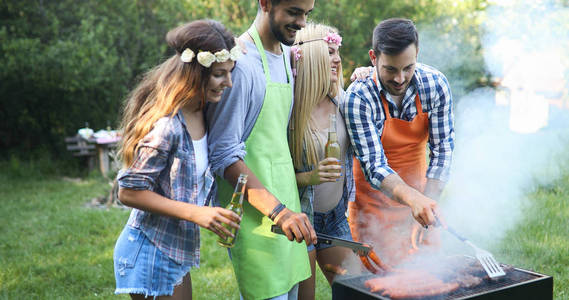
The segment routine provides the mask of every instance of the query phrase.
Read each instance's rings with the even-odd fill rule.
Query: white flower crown
[[[241,48],[236,44],[230,51],[224,49],[214,53],[207,51],[199,51],[197,55],[197,59],[198,63],[207,68],[209,68],[213,62],[225,62],[229,59],[235,61],[238,59],[242,52]],[[187,47],[182,53],[180,58],[182,62],[187,63],[191,62],[196,55],[195,55],[194,51]]]

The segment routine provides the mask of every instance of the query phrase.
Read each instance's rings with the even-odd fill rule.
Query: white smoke
[[[445,190],[441,204],[443,215],[448,224],[480,247],[492,250],[511,229],[521,222],[529,201],[526,196],[539,186],[551,183],[569,168],[569,71],[569,8],[552,1],[494,1],[487,7],[481,30],[485,67],[500,85],[496,88],[481,88],[467,94],[462,93],[467,85],[459,74],[446,73],[455,97],[455,120],[456,140],[450,180]],[[445,48],[443,53],[440,48],[441,38],[438,26],[418,26],[421,42],[419,60],[440,69],[455,69],[460,64],[477,64],[470,58],[475,56],[475,49],[464,43]],[[449,234],[442,231],[443,246],[440,254],[475,254],[472,250]],[[413,257],[413,262],[421,261],[426,264],[433,260],[433,252],[422,251]],[[452,32],[446,36],[460,41],[460,32]]]
[[[456,143],[450,182],[447,187],[442,207],[446,220],[466,236],[481,246],[490,248],[521,220],[523,209],[527,204],[526,194],[539,185],[550,183],[558,177],[562,169],[567,167],[567,158],[562,156],[569,143],[569,49],[569,9],[551,1],[496,1],[487,11],[487,18],[483,25],[483,44],[487,68],[501,84],[498,89],[479,89],[456,101],[455,114]],[[453,78],[449,78],[452,87]]]

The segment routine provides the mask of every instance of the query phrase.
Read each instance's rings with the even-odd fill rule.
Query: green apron
[[[235,246],[231,250],[232,261],[240,291],[245,299],[266,299],[287,293],[295,284],[310,277],[311,272],[305,243],[290,242],[284,235],[273,234],[269,229],[274,223],[247,202],[244,202],[244,212]],[[291,210],[297,213],[301,212],[295,175],[287,141],[287,127],[290,108],[292,104],[292,84],[272,82],[264,49],[255,26],[252,26],[249,31],[260,54],[267,83],[263,105],[251,133],[245,142],[247,154],[244,158],[244,162],[266,188],[271,193]],[[226,181],[218,177],[219,181],[218,197],[223,206],[229,202],[233,189]],[[292,80],[287,62],[283,60],[289,83]]]

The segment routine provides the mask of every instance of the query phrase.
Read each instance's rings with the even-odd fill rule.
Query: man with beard
[[[226,90],[220,103],[208,107],[207,114],[209,129],[209,152],[213,170],[217,174],[218,192],[217,198],[223,206],[229,201],[238,177],[242,172],[248,175],[246,194],[247,200],[243,206],[244,212],[235,246],[229,251],[241,294],[244,299],[296,299],[299,282],[308,278],[311,272],[305,244],[299,244],[304,241],[308,245],[316,243],[316,234],[307,216],[301,212],[294,171],[287,140],[287,129],[293,98],[293,79],[290,64],[290,46],[294,43],[296,32],[305,26],[307,16],[313,10],[314,0],[260,0],[258,12],[253,25],[239,37],[246,46],[248,52],[239,59],[232,73],[233,87]],[[270,232],[273,224],[279,225],[287,237]],[[294,239],[299,243],[290,243]]]
[[[448,81],[442,73],[431,67],[417,62],[418,46],[418,34],[412,21],[405,19],[387,19],[375,27],[373,34],[373,49],[369,50],[369,55],[374,68],[374,74],[366,80],[352,83],[347,92],[348,97],[343,108],[348,132],[355,150],[354,173],[356,184],[356,202],[350,202],[349,211],[350,226],[354,239],[370,242],[388,264],[397,264],[416,249],[416,244],[424,234],[419,224],[425,228],[436,223],[437,202],[449,174],[454,141],[452,98]],[[427,142],[430,152],[430,160],[428,166],[426,154]],[[427,236],[434,236],[436,241],[436,235],[426,231]]]

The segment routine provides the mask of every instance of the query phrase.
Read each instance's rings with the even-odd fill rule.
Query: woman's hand
[[[213,232],[221,238],[225,239],[229,236],[234,237],[231,233],[224,225],[224,224],[239,230],[239,225],[241,218],[237,214],[230,210],[223,208],[219,207],[197,206],[197,210],[192,220],[189,220],[197,224],[201,227],[205,228]]]
[[[243,54],[247,54],[247,50],[246,47],[245,42],[240,39],[236,37],[234,39],[236,44],[240,47]]]
[[[309,181],[309,185],[317,185],[326,182],[333,182],[337,181],[342,175],[341,170],[343,168],[338,159],[330,157],[320,161],[317,167],[313,169],[310,173]]]
[[[373,72],[374,68],[370,66],[368,67],[359,67],[355,69],[350,78],[351,81],[355,81],[356,80],[360,81],[365,79],[370,76]]]

